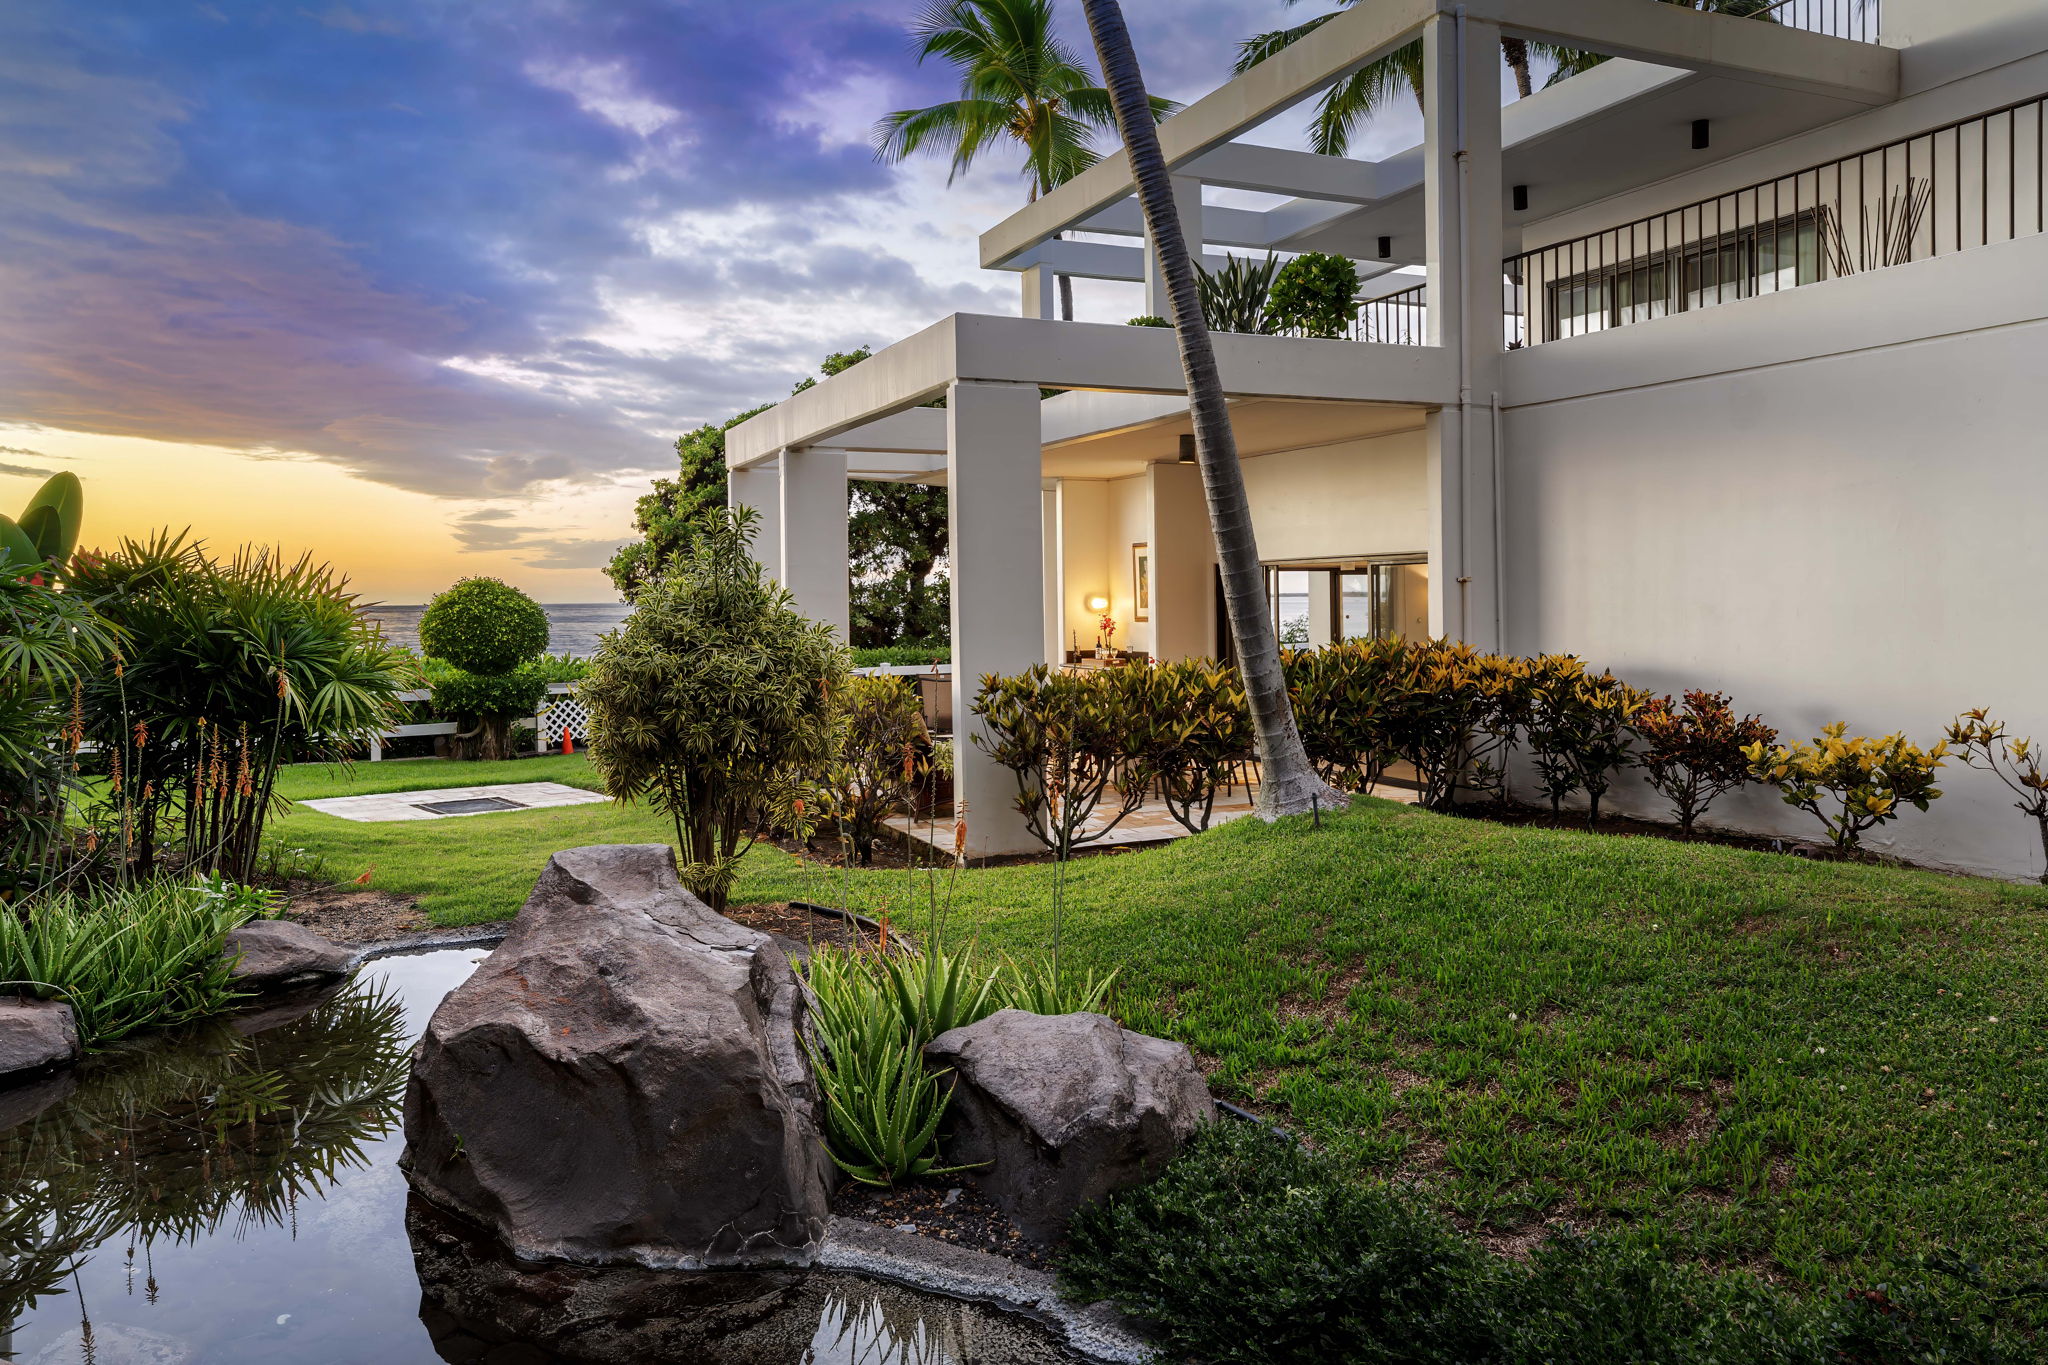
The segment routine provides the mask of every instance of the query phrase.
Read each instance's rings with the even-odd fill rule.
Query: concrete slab
[[[542,809],[604,802],[610,799],[602,794],[556,782],[533,782],[436,789],[307,800],[296,803],[302,807],[355,822],[391,822],[462,818],[509,809]],[[469,801],[499,801],[511,804],[495,808],[464,811],[438,810],[427,807]]]

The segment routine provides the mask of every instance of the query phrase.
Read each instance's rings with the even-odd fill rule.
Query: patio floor
[[[1151,797],[1102,837],[1089,840],[1083,847],[1091,849],[1159,843],[1186,837],[1191,833],[1173,816],[1163,801]],[[900,816],[889,819],[889,826],[940,855],[950,857],[955,853],[954,829],[950,817],[943,817],[935,823]],[[1210,823],[1212,828],[1252,813],[1257,783],[1228,788],[1217,797]],[[1383,784],[1370,789],[1369,795],[1411,805],[1419,794],[1411,788]],[[1083,825],[1084,833],[1100,830],[1109,818],[1100,814]]]

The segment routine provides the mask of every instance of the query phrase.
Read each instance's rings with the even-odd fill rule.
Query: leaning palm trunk
[[[1341,807],[1348,799],[1324,782],[1310,763],[1298,732],[1270,616],[1244,483],[1219,372],[1201,308],[1195,272],[1172,199],[1168,174],[1140,73],[1117,0],[1084,0],[1084,8],[1127,152],[1144,217],[1166,281],[1189,395],[1197,457],[1221,570],[1227,614],[1255,734],[1262,779],[1256,808],[1263,818],[1308,812],[1316,806]]]

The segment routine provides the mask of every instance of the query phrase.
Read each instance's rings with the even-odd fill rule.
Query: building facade
[[[1717,688],[1795,737],[1833,720],[1931,743],[1960,709],[1987,705],[2018,733],[2048,734],[2042,607],[2048,562],[2035,511],[2048,503],[2048,451],[2035,391],[2048,371],[2048,5],[2039,0],[1792,0],[1748,19],[1632,0],[1363,0],[1302,43],[1192,104],[1160,128],[1187,236],[1210,253],[1320,250],[1353,258],[1365,278],[1359,322],[1346,340],[1220,334],[1215,338],[1281,631],[1309,645],[1360,634],[1447,635],[1511,653],[1570,652],[1657,691]],[[1008,775],[981,761],[967,721],[975,681],[1094,644],[1105,598],[1122,644],[1165,658],[1217,653],[1221,641],[1212,552],[1172,332],[1053,319],[1056,275],[1145,281],[1151,312],[1167,313],[1123,158],[1116,154],[983,234],[982,264],[1020,276],[1021,317],[952,316],[732,430],[732,497],[763,514],[762,555],[814,616],[846,618],[845,479],[943,480],[951,489],[955,714],[974,853],[1021,850]],[[1427,74],[1423,144],[1377,163],[1254,146],[1243,136],[1419,33]],[[1935,808],[1886,827],[1875,846],[1936,865],[2017,877],[2040,874],[2041,847],[1996,780],[1951,765]],[[1498,42],[1504,33],[1611,54],[1612,60],[1502,107]],[[1754,791],[1715,808],[1729,826],[1807,835],[1807,818]],[[1249,190],[1259,209],[1203,202]]]

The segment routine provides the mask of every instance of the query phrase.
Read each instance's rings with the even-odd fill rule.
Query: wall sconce
[[[1099,594],[1092,594],[1086,598],[1086,607],[1093,612],[1106,612],[1110,604],[1109,600],[1106,596]]]
[[[1710,121],[1706,119],[1697,119],[1692,122],[1691,135],[1691,147],[1695,150],[1705,150],[1710,148]]]

